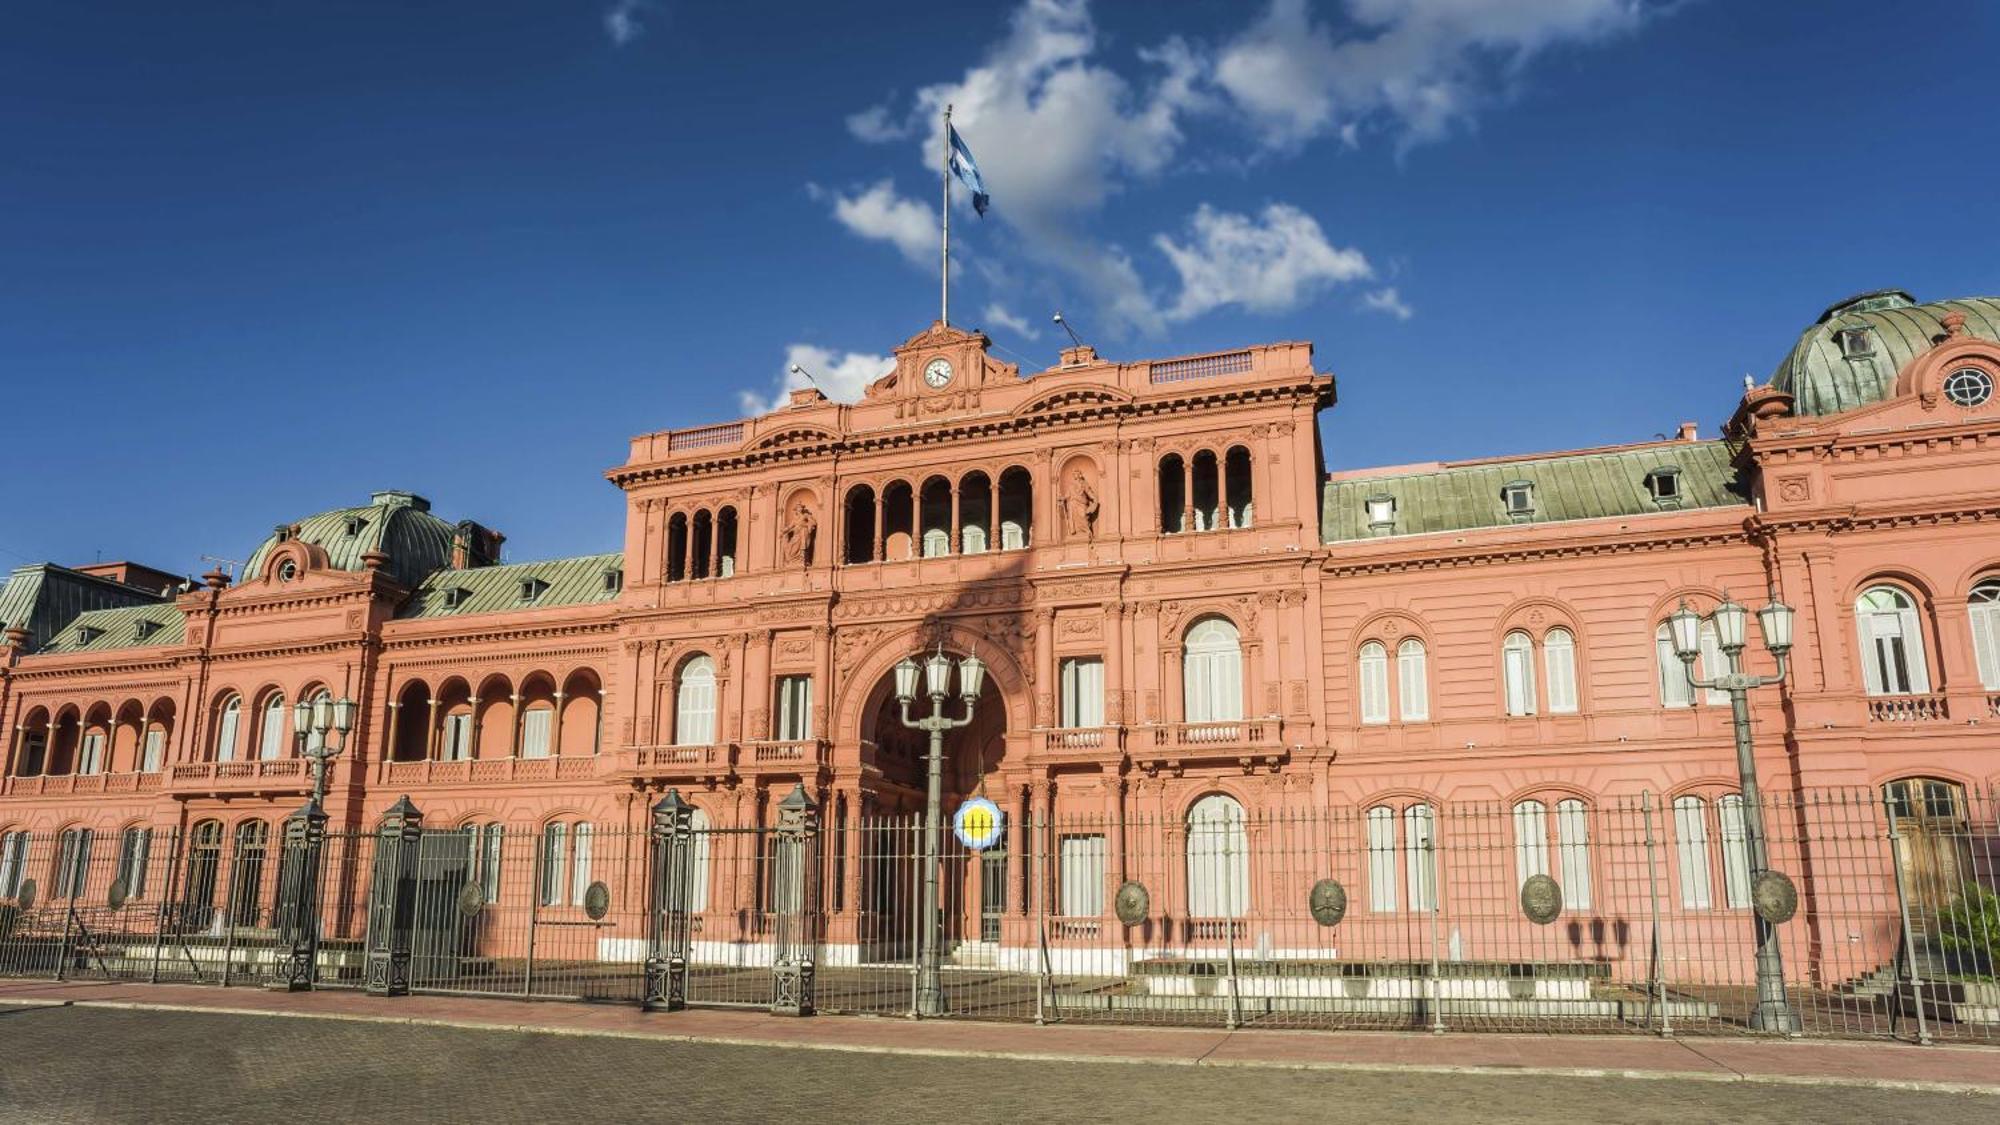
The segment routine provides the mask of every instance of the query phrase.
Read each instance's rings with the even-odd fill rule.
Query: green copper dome
[[[1932,348],[1947,333],[1940,319],[1954,310],[1965,315],[1964,330],[1968,336],[2000,341],[2000,298],[1978,297],[1919,303],[1905,290],[1878,290],[1848,298],[1828,308],[1804,334],[1772,375],[1770,385],[1793,396],[1795,413],[1806,415],[1835,414],[1891,398],[1899,372],[1909,361]]]
[[[322,512],[277,529],[258,546],[245,567],[244,580],[259,578],[274,548],[291,537],[324,548],[334,569],[353,571],[364,570],[363,555],[379,549],[390,557],[385,571],[403,585],[414,588],[430,573],[451,564],[455,538],[463,528],[466,533],[470,566],[486,565],[496,561],[501,537],[472,522],[456,525],[431,514],[429,501],[411,492],[385,491],[372,494],[369,505]]]

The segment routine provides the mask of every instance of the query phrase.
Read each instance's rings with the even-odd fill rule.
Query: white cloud
[[[834,215],[839,222],[860,236],[890,242],[911,262],[918,265],[935,265],[939,249],[939,215],[930,205],[898,195],[889,179],[884,179],[852,196],[834,194]]]
[[[989,303],[984,310],[984,319],[994,325],[1006,329],[1031,340],[1039,339],[1040,332],[1024,318],[1016,315],[997,303]]]
[[[1162,314],[1169,320],[1184,320],[1230,304],[1251,312],[1270,313],[1292,310],[1328,286],[1370,278],[1374,272],[1361,250],[1332,246],[1316,220],[1294,207],[1281,203],[1267,206],[1258,217],[1218,211],[1204,203],[1191,218],[1186,243],[1161,233],[1153,240],[1179,275],[1180,291],[1175,303]]]
[[[1389,286],[1368,292],[1362,299],[1363,306],[1370,310],[1382,312],[1402,321],[1406,321],[1414,317],[1414,309],[1402,299],[1397,287]]]
[[[842,352],[810,344],[795,343],[787,346],[784,369],[777,381],[777,390],[767,399],[747,390],[739,393],[740,406],[747,414],[760,414],[783,408],[791,390],[814,385],[835,401],[857,402],[869,383],[888,373],[894,366],[893,357],[855,352]],[[811,374],[811,380],[791,371],[793,366],[801,367]]]
[[[1267,146],[1292,147],[1330,131],[1352,144],[1360,125],[1379,118],[1391,121],[1405,144],[1436,139],[1492,97],[1495,86],[1543,50],[1559,45],[1592,43],[1636,29],[1659,6],[1643,0],[1344,0],[1340,30],[1315,18],[1306,0],[1274,0],[1262,17],[1221,50],[1214,67],[1214,79],[1256,123]]]
[[[603,14],[603,26],[614,45],[622,47],[637,39],[645,32],[646,26],[639,18],[641,13],[652,6],[647,0],[616,0]]]
[[[848,129],[856,138],[869,143],[883,143],[906,138],[913,132],[913,125],[906,120],[894,120],[889,104],[883,103],[850,115],[845,120]]]

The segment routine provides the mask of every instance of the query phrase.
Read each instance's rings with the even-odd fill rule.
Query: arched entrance
[[[947,631],[941,648],[954,665],[974,651],[989,668],[968,724],[943,733],[940,780],[939,892],[942,948],[946,959],[983,962],[997,947],[1006,913],[1019,907],[1019,872],[1011,845],[1019,839],[1011,824],[1020,814],[1017,785],[1006,776],[1017,771],[1026,747],[1021,717],[1019,666],[993,643]],[[841,720],[851,720],[871,809],[892,826],[890,832],[864,830],[863,837],[887,849],[869,862],[871,877],[884,891],[865,897],[882,915],[874,922],[885,933],[920,934],[924,814],[927,798],[930,734],[904,726],[901,706],[894,694],[894,664],[905,656],[921,656],[914,630],[901,644],[886,643],[873,654],[865,693],[842,711]],[[975,852],[961,845],[950,830],[951,817],[965,800],[982,794],[1002,809],[1011,826],[995,846]],[[955,672],[942,713],[953,720],[965,717],[966,707]],[[932,715],[932,703],[920,678],[919,693],[908,709],[913,722]]]

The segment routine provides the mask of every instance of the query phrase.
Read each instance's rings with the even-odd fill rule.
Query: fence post
[[[1432,1021],[1430,1030],[1435,1034],[1442,1034],[1446,1029],[1442,1014],[1442,995],[1440,955],[1440,919],[1442,898],[1436,842],[1438,816],[1432,809],[1427,817],[1424,847],[1429,872],[1431,949],[1430,981]]]
[[[1889,857],[1898,904],[1902,935],[1903,959],[1907,967],[1918,1028],[1918,1044],[1932,1046],[1933,1040],[1928,1030],[1925,987],[1920,975],[1901,862],[1901,838],[1896,825],[1896,818],[1890,795],[1886,790],[1882,795],[1890,852]]]
[[[328,817],[316,798],[309,798],[307,803],[283,822],[278,910],[281,940],[288,946],[278,979],[269,983],[271,989],[292,992],[311,990],[315,985],[320,932],[319,916],[321,864]]]
[[[240,865],[242,845],[240,839],[231,836],[229,871],[225,884],[223,912],[226,925],[221,982],[222,987],[228,987],[232,981],[235,946],[237,883]],[[218,842],[218,863],[221,846]]]
[[[685,1008],[690,936],[690,875],[693,852],[693,809],[675,789],[670,789],[652,808],[651,830],[651,945],[645,966],[646,987],[641,1007],[646,1010],[678,1011]]]
[[[1650,790],[1642,790],[1641,808],[1643,821],[1648,880],[1650,941],[1648,1003],[1657,1002],[1660,1018],[1659,1036],[1671,1037],[1672,1033],[1664,980],[1664,953],[1662,945],[1655,841],[1652,818],[1652,795]]]
[[[423,827],[423,815],[405,794],[385,815],[379,829],[369,904],[370,915],[366,994],[380,996],[403,996],[409,993],[416,892],[416,866]]]
[[[811,929],[813,881],[808,878],[818,827],[818,810],[801,783],[778,805],[772,895],[776,923],[773,957],[774,997],[771,1009],[773,1014],[804,1016],[814,1012],[814,941]]]

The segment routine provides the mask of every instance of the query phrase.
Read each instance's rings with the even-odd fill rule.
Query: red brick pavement
[[[1056,1060],[1222,1066],[1295,1067],[1455,1073],[1520,1073],[1866,1085],[2000,1094],[2000,1047],[1912,1046],[1903,1043],[1589,1037],[1547,1035],[1347,1033],[1028,1025],[949,1020],[915,1021],[850,1016],[789,1019],[747,1009],[646,1013],[633,1006],[431,996],[377,998],[346,990],[290,995],[257,989],[114,983],[59,983],[0,980],[0,1004],[53,1004],[238,1013],[836,1050],[997,1056]]]

